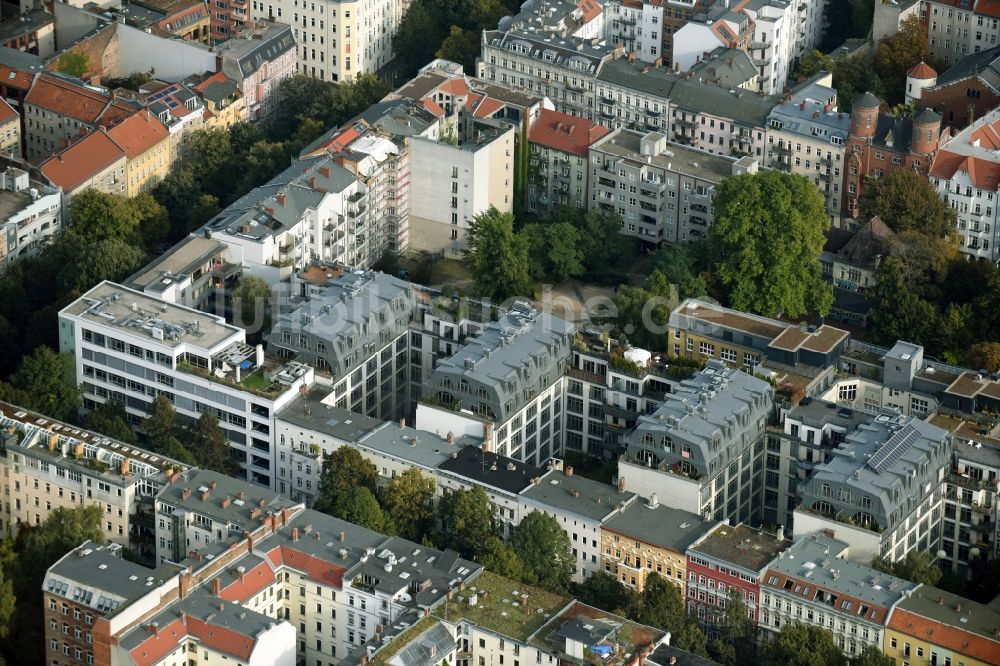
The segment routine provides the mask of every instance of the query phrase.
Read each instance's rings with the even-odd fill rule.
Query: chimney
[[[202,491],[200,494],[200,498],[202,501],[206,501],[209,497],[210,493],[210,491],[206,490],[207,491]]]
[[[492,451],[493,438],[494,432],[494,423],[488,420],[484,422],[484,430],[483,434],[484,440],[484,451],[488,450]],[[489,445],[489,449],[485,448]]]
[[[299,530],[297,527],[293,527],[291,533],[291,538],[293,542],[294,542],[298,541],[299,537]]]
[[[212,490],[216,489],[217,485],[217,480],[212,480],[209,484],[209,488]]]
[[[617,484],[618,492],[622,494],[625,490],[625,482],[624,478],[620,477],[619,477]]]
[[[242,501],[245,500],[245,495],[244,491],[240,491],[238,494],[238,498]]]
[[[330,171],[328,166],[322,166],[318,168],[320,173],[323,177],[329,177],[330,175]]]
[[[266,502],[264,498],[260,498],[258,501],[258,507],[262,508],[265,506]]]
[[[185,488],[181,493],[181,501],[186,500],[190,497],[191,493],[190,489]]]
[[[401,428],[405,428],[407,426],[407,422],[405,417],[401,418],[400,417],[399,423]]]
[[[449,443],[454,443],[454,435],[452,431],[449,431],[447,434],[446,441]]]
[[[566,466],[564,472],[567,477],[572,477],[574,472],[574,470],[573,466]]]
[[[316,179],[313,175],[312,177],[310,177],[308,181],[310,189],[315,190],[316,188]]]
[[[288,509],[286,508],[282,508],[280,513],[281,519],[281,525],[282,527],[286,525],[287,521],[288,513]]]
[[[254,547],[254,540],[253,535],[248,533],[247,536],[247,552],[252,555],[254,551],[253,545]]]
[[[180,574],[178,581],[179,598],[184,599],[189,591],[190,583],[190,574],[186,571]]]
[[[227,508],[230,506],[231,500],[228,496],[222,500],[220,504],[223,509]]]
[[[346,537],[346,535],[344,531],[340,531],[338,534],[338,541],[343,542],[345,541]]]
[[[286,195],[282,193],[283,194],[280,194],[276,195],[276,200],[278,204],[278,205],[283,206],[285,205],[287,200]]]
[[[158,636],[158,631],[159,627],[157,622],[152,622],[147,625],[147,631],[155,636]]]
[[[221,595],[221,582],[219,578],[212,579],[211,585],[212,595],[217,597]]]

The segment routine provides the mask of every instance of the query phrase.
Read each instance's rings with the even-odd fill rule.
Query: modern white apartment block
[[[997,46],[1000,35],[1000,10],[995,3],[988,0],[970,0],[958,3],[947,0],[921,0],[921,16],[927,28],[928,44],[932,57],[951,66],[967,55],[980,52]]]
[[[27,171],[8,165],[0,174],[0,274],[4,271],[10,263],[18,258],[36,255],[41,249],[62,226],[62,193],[48,184],[32,180]]]
[[[1000,190],[997,176],[1000,170],[1000,110],[993,110],[941,144],[933,160],[929,176],[931,182],[942,198],[957,214],[956,228],[961,240],[960,248],[969,258],[990,260],[995,263],[1000,261]]]
[[[153,498],[174,476],[188,469],[181,463],[0,401],[0,475],[5,499],[0,507],[0,529],[15,531],[18,524],[38,526],[56,509],[95,505],[102,509],[101,529],[108,542],[131,548],[142,556],[151,555],[152,534],[142,534],[136,520],[140,513],[153,515]]]
[[[453,127],[452,141],[445,137],[435,141],[418,135],[409,141],[410,170],[409,211],[410,243],[414,249],[443,253],[450,257],[461,258],[466,248],[465,238],[474,216],[493,208],[506,214],[513,210],[514,161],[516,128],[508,122],[484,118],[471,118]]]
[[[937,552],[941,534],[943,482],[952,457],[953,438],[950,433],[923,420],[887,411],[858,426],[844,437],[825,462],[818,464],[810,478],[800,486],[801,502],[794,515],[794,536],[798,538],[822,529],[832,529],[836,536],[851,545],[850,560],[867,564],[875,556],[897,562],[913,550]]]
[[[786,86],[796,52],[795,37],[800,25],[798,8],[804,3],[787,0],[751,0],[744,5],[744,11],[753,21],[752,37],[746,48],[759,72],[756,91],[765,94],[780,94]]]
[[[250,482],[272,488],[276,458],[273,443],[273,421],[275,412],[297,394],[300,387],[314,382],[314,369],[295,361],[281,363],[245,343],[245,330],[226,323],[222,317],[170,303],[105,280],[59,312],[60,351],[73,355],[77,380],[82,386],[85,410],[111,399],[124,404],[130,424],[140,428],[156,396],[165,395],[173,404],[180,417],[194,421],[204,412],[217,417],[232,449],[232,455]]]
[[[125,286],[167,302],[203,310],[210,306],[217,287],[225,286],[229,280],[239,273],[240,267],[225,261],[224,256],[228,246],[221,241],[200,235],[193,235],[185,238],[124,281]]]
[[[724,178],[741,173],[754,173],[757,169],[757,161],[746,157],[739,159],[714,155],[669,142],[663,133],[619,129],[596,142],[590,147],[589,206],[618,214],[622,220],[622,233],[655,247],[665,243],[683,242],[705,239],[714,219],[712,204],[715,188]]]
[[[672,506],[706,517],[737,522],[756,520],[759,513],[760,473],[764,447],[765,427],[773,407],[774,389],[765,381],[732,368],[717,360],[710,360],[704,369],[679,385],[653,414],[639,417],[638,425],[629,437],[627,454],[619,460],[618,476],[625,486],[641,495],[668,498]]]
[[[373,74],[393,60],[392,39],[408,4],[400,0],[251,0],[251,18],[261,20],[281,21],[291,25],[298,56],[297,61],[298,72],[329,82],[348,82],[362,74]]]

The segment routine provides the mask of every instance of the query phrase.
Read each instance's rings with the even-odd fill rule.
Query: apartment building
[[[638,500],[636,494],[624,489],[576,475],[572,466],[566,466],[561,469],[556,466],[519,493],[520,511],[522,518],[535,510],[553,517],[570,539],[572,554],[576,559],[573,580],[580,581],[595,573],[606,569],[604,552],[605,530],[610,522],[614,522]],[[632,513],[627,519],[617,522],[622,529],[628,531],[627,526],[634,525]],[[623,560],[622,571],[624,575],[626,565]]]
[[[774,534],[741,523],[734,526],[727,524],[717,525],[689,546],[686,552],[687,564],[686,604],[689,615],[696,616],[710,634],[723,614],[726,602],[735,595],[741,595],[747,608],[748,617],[756,628],[761,618],[761,586],[765,571],[772,561],[791,545],[791,541],[784,538],[782,527]]]
[[[683,597],[688,578],[686,550],[703,537],[714,527],[715,523],[704,521],[701,516],[660,504],[655,493],[646,501],[637,499],[617,511],[600,529],[601,551],[600,555],[603,571],[625,585],[641,593],[648,577],[654,573],[679,587]]]
[[[26,157],[30,160],[38,160],[60,151],[80,135],[92,132],[99,127],[109,128],[137,112],[139,107],[126,100],[116,98],[104,89],[86,85],[78,79],[50,72],[36,75],[30,90],[24,98],[23,111],[27,146]]]
[[[589,121],[553,111],[543,110],[532,126],[528,136],[530,147],[530,159],[527,207],[544,218],[548,218],[557,206],[569,206],[583,209],[587,207],[589,185],[588,148],[608,133],[608,129]]]
[[[298,54],[296,37],[292,28],[287,24],[273,21],[244,30],[239,30],[240,35],[215,47],[217,58],[221,58],[221,71],[230,79],[238,83],[249,117],[256,119],[264,119],[274,111],[281,99],[281,83],[298,71]],[[232,0],[235,12],[236,5],[243,4],[245,13],[247,0]],[[241,28],[238,21],[236,28]]]
[[[832,222],[839,221],[842,208],[842,186],[846,143],[850,129],[850,114],[838,112],[836,92],[832,87],[832,76],[828,73],[821,73],[786,96],[772,109],[767,119],[767,165],[775,169],[804,176],[812,181],[824,197],[828,214]]]
[[[28,172],[13,166],[6,166],[0,174],[0,274],[13,260],[37,254],[58,230],[62,229],[62,198],[58,190],[46,183],[31,179]]]
[[[848,560],[849,544],[822,532],[815,532],[799,539],[772,561],[765,574],[761,587],[760,628],[772,636],[789,624],[800,624],[827,629],[840,649],[849,657],[857,657],[867,648],[881,650],[889,616],[896,604],[902,602],[919,587],[911,582],[880,572]]]
[[[712,205],[716,185],[729,175],[756,172],[757,163],[749,159],[739,160],[721,157],[668,142],[666,136],[658,132],[643,133],[621,128],[595,142],[590,149],[590,206],[619,215],[623,222],[621,232],[654,247],[667,243],[704,239],[714,219]]]
[[[957,214],[956,226],[962,252],[970,258],[988,260],[995,263],[1000,260],[1000,204],[997,177],[1000,171],[1000,110],[994,109],[945,141],[940,147],[931,164],[929,176],[931,182],[942,198]]]
[[[492,208],[504,213],[513,212],[515,127],[507,122],[483,118],[473,119],[455,129],[454,143],[443,138],[437,141],[418,136],[410,140],[410,186],[409,194],[411,241],[415,249],[443,253],[448,257],[461,258],[467,247],[465,240],[470,224],[475,216]]]
[[[483,30],[482,51],[477,64],[479,78],[528,94],[549,97],[556,111],[597,122],[594,80],[604,62],[612,58],[612,52],[622,53],[621,47],[607,48],[595,39],[588,40],[569,37],[552,36],[551,32],[529,27],[522,30]]]
[[[205,104],[192,88],[183,83],[177,82],[166,85],[160,84],[151,85],[152,91],[143,97],[143,102],[150,114],[156,117],[169,133],[169,154],[171,166],[186,159],[188,155],[188,141],[191,134],[196,131],[205,128]]]
[[[889,256],[897,241],[896,234],[877,216],[875,216],[849,237],[848,241],[827,259],[821,259],[825,276],[832,280],[835,289],[856,293],[862,293],[876,284],[876,276],[882,257]]]
[[[935,77],[934,81],[919,91],[918,99],[922,105],[933,109],[942,116],[943,125],[957,129],[961,129],[1000,105],[1000,45],[965,57]]]
[[[320,293],[278,318],[268,336],[268,352],[282,358],[295,359],[316,369],[318,380],[332,389],[326,403],[383,420],[396,420],[408,415],[411,409],[409,354],[410,325],[415,294],[412,284],[386,274],[369,271],[364,273],[346,273],[331,283]]]
[[[8,158],[20,159],[22,154],[21,118],[18,112],[4,99],[0,96],[0,154]]]
[[[250,15],[257,21],[284,21],[291,26],[298,58],[297,71],[325,81],[349,82],[361,74],[373,74],[391,62],[395,55],[392,49],[392,41],[407,5],[399,0],[379,0],[372,2],[353,0],[338,2],[327,0],[306,3],[298,0],[250,0]]]
[[[276,458],[273,441],[274,413],[295,396],[299,387],[314,382],[314,370],[298,362],[282,363],[245,343],[245,330],[227,324],[221,316],[211,315],[109,282],[102,282],[59,312],[60,351],[73,355],[77,381],[82,385],[85,410],[109,399],[123,403],[132,426],[139,426],[148,415],[154,398],[162,394],[172,402],[181,420],[195,421],[203,412],[217,416],[232,449],[231,455],[241,466],[249,482],[272,488]]]
[[[670,498],[673,506],[702,516],[706,519],[750,521],[760,519],[760,478],[766,423],[773,407],[774,391],[767,382],[730,368],[719,360],[710,360],[704,369],[679,385],[653,414],[639,417],[637,427],[629,436],[627,454],[619,460],[618,474],[627,487],[646,497],[656,495]]]
[[[688,21],[674,32],[671,63],[679,71],[687,71],[698,62],[703,53],[711,51],[719,45],[746,50],[753,36],[752,31],[755,22],[742,10],[747,0],[740,0],[736,2],[720,2],[714,3],[697,13]]]
[[[892,561],[903,559],[911,550],[935,551],[939,548],[943,508],[942,485],[952,457],[953,437],[946,431],[920,419],[887,411],[849,432],[830,454],[829,460],[817,464],[811,477],[800,486],[801,502],[794,515],[794,533],[796,538],[827,528],[851,545],[851,560],[868,563],[874,557],[882,557]]]
[[[896,661],[904,661],[915,666],[935,666],[949,663],[970,666],[985,666],[996,661],[996,656],[1000,651],[1000,640],[994,628],[1000,623],[1000,615],[995,604],[981,604],[934,587],[923,585],[899,601],[890,612],[882,647],[883,654]]]
[[[107,130],[107,136],[121,148],[126,157],[125,174],[125,195],[131,197],[149,190],[167,175],[172,163],[170,133],[166,126],[151,112],[139,112],[124,120]]]
[[[452,356],[441,359],[425,383],[422,397],[416,411],[416,427],[420,429],[447,429],[457,435],[488,432],[483,445],[496,453],[540,466],[552,456],[559,457],[563,450],[563,370],[569,358],[574,326],[565,320],[536,310],[525,303],[517,302],[496,321],[487,323],[479,334],[469,339]]]
[[[235,275],[236,267],[226,264],[223,258],[227,246],[219,241],[201,236],[188,236],[124,281],[125,286],[169,303],[174,303],[201,310],[208,310],[215,296],[215,288],[226,285]]]
[[[950,65],[957,62],[967,55],[978,53],[997,46],[1000,33],[1000,9],[991,0],[971,0],[964,2],[955,2],[951,0],[922,0],[921,15],[927,28],[928,46],[933,57]]]
[[[601,4],[588,1],[579,2],[575,0],[541,0],[528,6],[523,6],[516,15],[503,17],[499,21],[500,30],[533,28],[566,37],[572,37],[584,39],[599,39],[603,37],[605,25],[605,12]]]
[[[245,100],[236,81],[230,79],[222,72],[218,72],[200,80],[190,79],[190,87],[200,98],[204,106],[203,119],[203,127],[207,129],[227,129],[238,122],[246,121],[249,117]]]
[[[153,556],[152,535],[141,528],[142,516],[152,516],[154,497],[174,476],[188,468],[178,462],[0,401],[0,440],[3,449],[0,460],[5,499],[0,511],[0,529],[15,531],[18,524],[41,525],[55,509],[94,505],[102,509],[101,529],[108,542],[131,548],[142,557]]]
[[[880,111],[881,101],[870,93],[863,93],[852,102],[851,125],[845,152],[844,195],[842,199],[845,215],[857,219],[865,178],[878,178],[889,175],[902,168],[910,169],[922,174],[927,174],[938,146],[941,133],[941,117],[927,107],[911,119],[885,114]]]
[[[763,163],[767,148],[766,136],[768,115],[779,99],[775,96],[761,96],[742,89],[727,89],[712,85],[706,85],[692,76],[679,81],[674,85],[670,99],[670,140],[712,153],[740,157],[751,157]]]
[[[127,156],[122,148],[108,136],[104,127],[87,135],[41,163],[38,170],[53,185],[61,190],[65,203],[69,201],[73,195],[86,189],[92,188],[101,192],[125,196]]]

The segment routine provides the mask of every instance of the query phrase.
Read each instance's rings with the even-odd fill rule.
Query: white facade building
[[[29,174],[24,170],[8,166],[0,175],[0,243],[0,274],[16,258],[36,255],[53,235],[62,228],[62,196],[60,192],[48,185],[30,180]]]

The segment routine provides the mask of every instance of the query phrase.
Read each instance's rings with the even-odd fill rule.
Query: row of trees
[[[192,423],[184,423],[179,419],[172,403],[162,393],[153,401],[150,416],[142,423],[146,436],[146,447],[153,451],[187,464],[233,476],[243,476],[233,456],[234,450],[230,448],[225,434],[216,417],[206,412]],[[129,428],[124,409],[120,403],[107,403],[87,416],[92,424],[96,418],[97,424],[117,432],[122,432]]]

